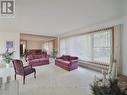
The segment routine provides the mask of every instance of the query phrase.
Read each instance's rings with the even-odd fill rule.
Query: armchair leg
[[[34,72],[34,78],[36,78],[36,72]]]
[[[16,79],[16,73],[15,75],[15,81]]]
[[[25,76],[23,76],[23,84],[25,84]]]

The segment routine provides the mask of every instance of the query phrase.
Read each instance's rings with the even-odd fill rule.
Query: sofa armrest
[[[62,59],[62,57],[58,57],[55,59]]]
[[[32,67],[32,65],[28,65],[23,67],[25,69],[31,69]]]
[[[29,61],[29,60],[33,60],[34,59],[33,56],[27,56],[26,60]]]
[[[78,57],[73,58],[76,60],[78,60]]]

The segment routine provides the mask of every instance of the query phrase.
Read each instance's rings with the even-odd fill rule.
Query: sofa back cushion
[[[46,58],[47,56],[47,54],[41,54],[42,59],[43,58]]]
[[[36,59],[45,58],[48,56],[44,54],[40,54],[38,55],[30,55],[28,56],[28,60],[32,60]]]
[[[70,56],[68,55],[63,55],[62,58],[63,60],[68,61],[70,60]]]
[[[41,55],[33,55],[34,59],[38,59],[42,57]]]
[[[47,53],[48,52],[44,51],[41,53],[42,57],[43,58],[47,57]]]
[[[78,57],[71,56],[70,59],[71,60],[78,60]]]
[[[64,55],[63,54],[62,59],[66,61],[74,60],[78,60],[78,57],[68,55]]]

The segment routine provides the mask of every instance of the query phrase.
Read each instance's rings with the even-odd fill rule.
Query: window
[[[82,60],[90,61],[91,59],[91,37],[90,39],[91,35],[84,35],[83,36],[79,36],[63,39],[60,41],[60,52],[61,56],[63,54],[70,54],[76,56],[77,56]]]
[[[60,40],[60,53],[61,55],[66,54],[72,55],[74,56],[78,56],[80,60],[88,61],[93,62],[107,64],[109,64],[111,59],[112,49],[112,29],[107,29],[109,30],[98,31],[100,32],[95,32],[91,33],[78,36],[76,36],[65,38]]]
[[[103,32],[95,33],[93,36],[93,40],[94,38],[93,42],[94,46],[93,44],[93,61],[96,62],[110,63],[110,59],[112,51],[112,34],[110,33],[113,33],[109,31],[105,31]]]
[[[52,54],[51,53],[53,49],[53,42],[51,41],[49,42],[47,42],[43,44],[43,49],[47,51],[48,54]]]

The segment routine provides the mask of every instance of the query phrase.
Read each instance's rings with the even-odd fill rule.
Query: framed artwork
[[[14,48],[14,42],[12,41],[6,41],[6,48]]]

